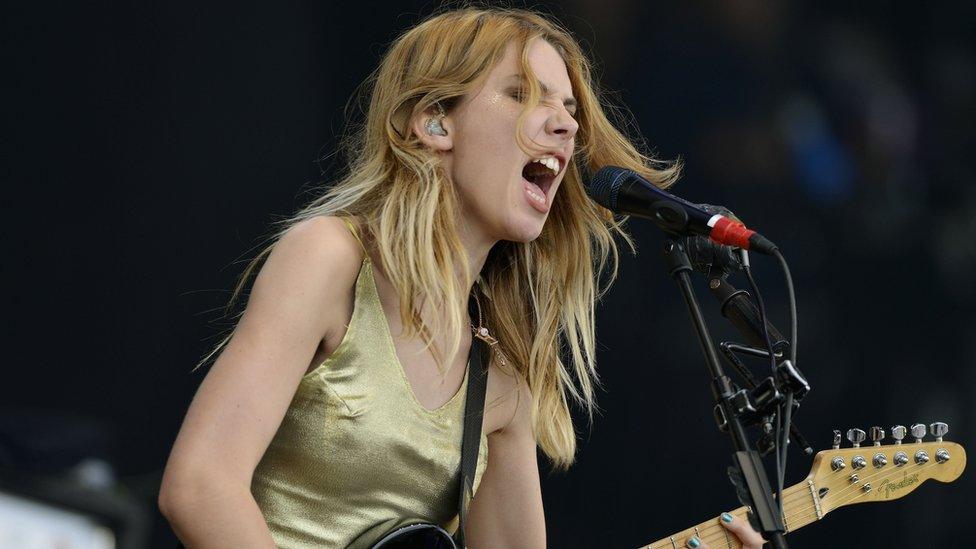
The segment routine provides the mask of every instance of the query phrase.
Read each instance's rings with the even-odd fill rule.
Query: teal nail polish
[[[700,542],[697,537],[693,537],[688,540],[687,544],[690,548],[695,549],[696,549],[700,546]]]
[[[733,522],[733,517],[731,514],[727,513],[723,513],[721,516],[721,520],[726,523],[730,523]]]

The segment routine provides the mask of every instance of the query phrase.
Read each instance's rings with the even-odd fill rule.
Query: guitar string
[[[863,491],[863,487],[867,482],[875,479],[880,475],[886,474],[890,471],[899,472],[908,473],[909,469],[879,469],[879,470],[870,475],[860,479],[858,483],[850,484],[843,488],[837,491],[837,494],[834,499],[839,498],[852,490],[857,491]],[[791,500],[792,501],[798,501],[802,498],[806,498],[809,493],[805,493]],[[934,462],[930,462],[924,465],[920,465],[916,471],[927,467],[934,464]],[[784,498],[784,506],[789,502]]]
[[[818,519],[816,509],[816,504],[807,504],[790,513],[790,518],[795,522],[800,522],[807,524],[806,520],[812,518],[811,523]],[[842,499],[836,503],[834,508],[837,508],[867,495],[871,492],[865,492],[861,489],[857,489],[852,496]],[[889,471],[880,471],[866,478],[873,479],[877,477],[883,477],[879,480],[885,480],[886,478],[898,476],[899,473],[905,472],[905,470],[891,470]],[[919,471],[937,465],[932,462],[920,466],[914,471]],[[854,488],[860,488],[856,485],[851,485],[838,493],[842,496]],[[723,528],[719,524],[718,528]],[[713,526],[711,530],[716,529]]]
[[[863,491],[863,484],[852,484],[837,492],[837,497],[833,498],[838,501],[834,504],[834,508],[845,505],[871,493]],[[793,511],[790,515],[793,521],[804,522],[812,518],[811,522],[818,520],[816,508],[817,504],[806,504]],[[883,480],[903,474],[907,474],[908,470],[890,469],[887,471],[879,471],[865,478],[864,480]],[[913,471],[920,471],[936,465],[933,461],[924,465],[921,465]],[[852,491],[855,493],[849,497],[843,498]],[[826,513],[821,511],[821,515]]]
[[[872,492],[866,492],[862,490],[857,491],[856,495],[850,497],[840,502],[837,506],[845,505],[858,498],[869,494]],[[810,517],[810,512],[811,507],[797,510],[797,514],[804,510],[805,515],[800,515],[800,518],[806,518]],[[930,462],[914,470],[919,471],[937,465],[935,462]],[[889,477],[894,476],[900,471],[892,471],[892,474],[884,474]],[[813,507],[813,515],[816,516],[815,506]],[[869,478],[873,478],[879,475],[874,475]],[[907,474],[907,471],[901,471]]]
[[[715,524],[704,525],[704,523],[697,525],[700,533],[700,538],[711,544],[705,537],[710,532],[719,531],[722,535],[717,537],[720,540],[724,540],[726,529],[719,524],[720,517],[714,517]],[[641,549],[664,549],[672,546],[670,539],[664,539],[642,547]],[[728,512],[742,520],[747,520],[744,516],[745,512],[736,513],[737,509]],[[687,532],[692,533],[696,527],[691,527],[673,536],[679,536]],[[792,486],[783,491],[793,490],[797,490],[803,486]],[[689,534],[681,539],[686,539],[691,537]],[[745,509],[740,507],[739,509]]]
[[[790,504],[799,501],[808,499],[810,496],[807,485],[801,484],[794,486],[792,490],[788,489],[784,491],[785,495],[783,501],[783,506],[785,507]],[[851,484],[838,492],[834,499],[846,494],[851,490],[859,489],[864,484]],[[878,469],[870,476],[860,480],[865,481],[871,480],[881,474],[887,473],[888,471]],[[920,467],[927,467],[931,462]],[[813,509],[817,508],[814,504]],[[903,469],[900,471],[907,471]]]
[[[724,532],[728,531],[718,523],[717,527],[710,524],[706,526],[698,525],[699,531],[699,538],[703,540],[711,546],[712,545],[710,532],[716,531],[716,528],[721,529],[722,536],[715,536],[721,541],[725,541],[728,548],[729,540],[725,538]],[[670,538],[644,546],[642,549],[663,549],[671,546]],[[741,516],[731,513],[741,520],[746,520],[744,516],[745,513],[741,513]],[[716,521],[720,520],[719,516],[714,518]],[[688,529],[688,531],[694,531],[694,527]],[[687,539],[692,536],[688,536],[681,539]],[[687,547],[683,543],[680,547]],[[736,539],[736,543],[742,544]],[[675,533],[675,536],[680,535]]]
[[[809,493],[805,490],[791,498],[784,497],[784,507],[788,504],[808,497]],[[885,473],[889,470],[879,469],[870,476],[860,479],[863,481],[874,479],[879,474]],[[840,494],[845,494],[848,490],[858,488],[858,484],[850,484],[841,491]],[[896,471],[908,471],[905,469],[896,469]],[[925,468],[928,464],[921,466]],[[930,465],[933,462],[929,462]]]
[[[816,516],[816,504],[807,504],[790,513],[794,521],[801,520]],[[853,489],[857,489],[855,495],[842,501],[837,505],[844,505],[852,501],[869,493],[859,489],[862,485],[851,485],[838,492],[839,497],[849,492]],[[709,535],[718,529],[722,530],[718,533],[723,534],[716,537],[721,541],[724,537],[725,528],[718,524],[714,525],[698,526],[704,540],[706,533]],[[889,477],[895,476],[899,473],[907,473],[907,470],[890,470],[888,471],[879,471],[865,478],[864,480],[874,479],[879,476]],[[803,484],[794,487],[798,496],[790,499],[794,502],[807,497]],[[936,462],[930,462],[914,470],[917,471],[936,465]],[[670,544],[670,540],[663,540],[661,547],[664,547]],[[788,500],[784,497],[784,507]],[[686,529],[687,532],[694,529]]]
[[[710,545],[712,545],[711,541],[712,533],[718,530],[721,535],[714,535],[720,542],[725,540],[727,548],[729,546],[725,534],[728,531],[717,522],[706,526],[699,525],[700,532],[702,533],[702,539]],[[789,492],[788,495],[799,492],[799,497],[804,497],[805,488],[802,484],[785,489],[784,493]],[[671,541],[665,540],[659,545],[653,545],[644,546],[650,549],[662,549],[668,547]],[[784,496],[784,507],[789,500]],[[681,533],[688,532],[693,529],[687,529]],[[720,520],[718,516],[713,520],[717,521]]]
[[[704,526],[699,525],[699,537],[711,546],[713,541],[727,541],[724,534],[726,529],[720,524],[711,524]],[[817,520],[816,504],[808,504],[797,509],[789,514],[793,521],[802,520],[812,517]],[[899,473],[908,472],[905,470],[891,470],[889,471],[880,471],[864,479],[873,479],[880,476],[888,477],[895,476]],[[836,504],[835,508],[845,505],[858,498],[866,495],[870,493],[862,490],[857,490],[856,494]],[[663,540],[657,548],[652,544],[644,547],[653,549],[663,548],[670,544],[670,540]],[[934,462],[930,462],[914,470],[919,471],[938,464]],[[856,485],[851,485],[838,493],[842,495],[854,488],[861,488]],[[694,527],[686,530],[687,531],[694,530]],[[784,507],[787,500],[784,497]],[[806,498],[806,493],[801,495]],[[798,497],[792,500],[797,501]],[[718,534],[713,534],[713,532],[718,532]]]
[[[789,498],[784,498],[784,506],[793,502],[808,498],[810,494],[808,490],[804,490],[795,497]],[[885,473],[889,470],[882,469],[878,469],[873,471],[872,475],[861,479],[865,481],[872,479],[879,474]],[[843,493],[849,489],[859,487],[857,484],[850,484],[838,492]],[[899,469],[903,471],[905,469]]]
[[[805,498],[809,497],[809,490],[804,490],[795,497],[789,498],[784,498],[784,506],[792,502],[798,501]],[[868,480],[872,478],[878,474],[888,472],[884,469],[876,469],[870,477],[866,477],[862,480]],[[857,487],[857,485],[849,485],[842,490],[846,490],[852,487]]]

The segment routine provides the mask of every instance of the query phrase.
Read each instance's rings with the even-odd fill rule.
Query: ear
[[[441,116],[440,111],[433,107],[428,109],[416,116],[412,122],[411,127],[412,131],[424,145],[436,152],[445,152],[450,151],[453,147],[453,143],[454,129],[452,116],[448,114]],[[447,135],[428,134],[427,124],[430,119],[439,119],[442,127]]]

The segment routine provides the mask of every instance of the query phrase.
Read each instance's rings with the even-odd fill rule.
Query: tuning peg
[[[916,443],[920,443],[926,434],[927,429],[925,424],[918,423],[911,425],[911,433],[914,438]]]
[[[882,441],[885,436],[885,430],[878,426],[874,426],[869,429],[870,438],[873,442],[874,446],[880,446]]]
[[[934,422],[929,427],[929,432],[937,438],[934,439],[938,442],[942,442],[942,437],[947,434],[948,430],[948,425],[943,422]]]
[[[859,447],[861,442],[865,441],[866,434],[863,430],[856,428],[852,428],[847,431],[847,439],[852,443],[855,448]]]
[[[839,449],[842,440],[842,436],[841,431],[837,430],[833,430],[833,438],[832,449]]]
[[[896,425],[891,428],[891,437],[896,441],[895,444],[901,444],[903,439],[906,435],[907,431],[905,427],[901,425]]]

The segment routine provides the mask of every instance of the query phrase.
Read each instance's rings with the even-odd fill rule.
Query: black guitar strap
[[[489,349],[485,341],[475,335],[472,340],[469,362],[469,370],[464,411],[464,421],[462,437],[459,497],[459,526],[454,538],[459,549],[465,549],[465,538],[464,533],[467,517],[468,505],[472,495],[479,453],[487,380],[487,365],[489,361]],[[473,313],[472,318],[476,318]]]

